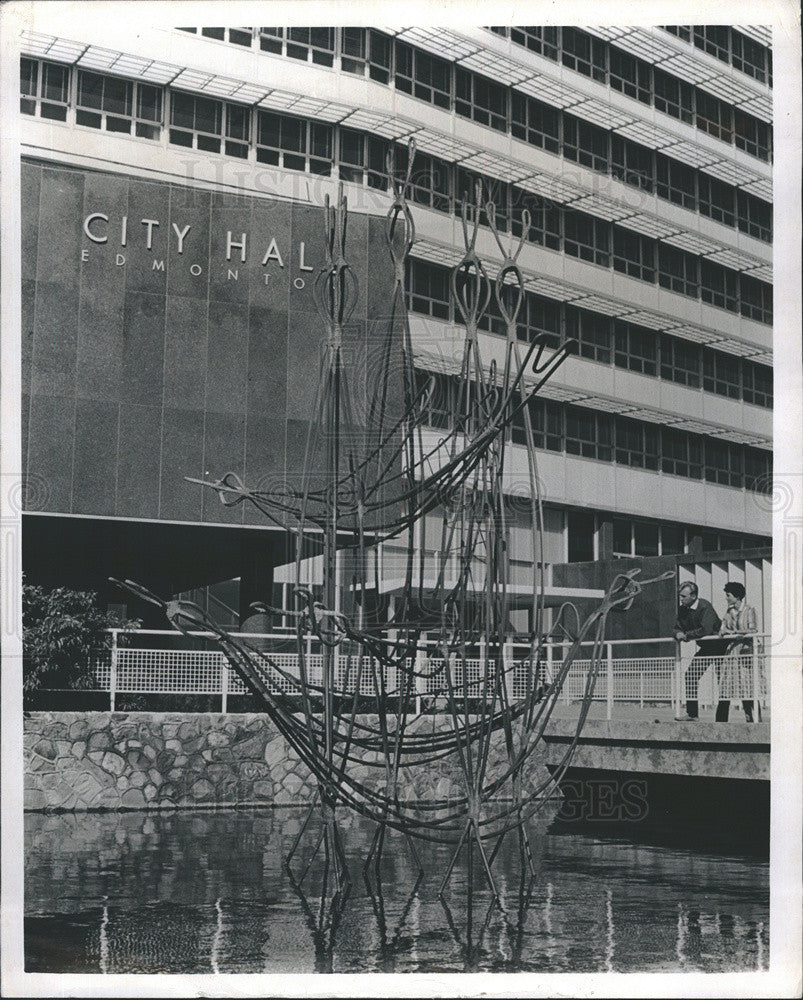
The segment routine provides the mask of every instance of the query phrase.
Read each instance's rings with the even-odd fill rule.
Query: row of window
[[[517,27],[495,26],[489,30],[506,37],[511,37],[514,42],[581,73],[681,121],[694,126],[763,160],[771,158],[772,130],[770,126],[720,100],[702,89],[664,70],[578,28],[566,27]]]
[[[729,25],[697,25],[693,26],[663,26],[664,30],[685,41],[689,42],[742,72],[760,81],[772,85],[772,50]]]
[[[655,377],[767,408],[773,406],[773,373],[770,367],[639,325],[547,298],[525,290],[517,319],[517,337],[528,343],[537,335],[544,335],[548,346],[554,349],[568,337],[577,340],[577,353],[586,359]],[[408,262],[406,290],[408,309],[453,322],[459,317],[450,312],[450,270],[444,267],[414,258]],[[492,295],[487,311],[478,319],[478,328],[495,334],[506,335],[506,324]],[[513,306],[512,301],[505,304],[509,314]]]
[[[621,57],[626,54],[613,43],[608,46],[603,40],[577,28],[553,26],[493,26],[490,30],[511,39],[517,44],[564,65],[604,82],[606,65],[621,79]],[[695,26],[663,26],[665,30],[713,55],[759,81],[772,83],[772,51],[730,26],[699,25]],[[637,87],[639,75],[637,71],[627,74]]]
[[[703,551],[723,552],[762,547],[769,541],[759,536],[745,535],[729,532],[718,532],[707,529],[686,528],[678,524],[620,517],[612,517],[612,555],[617,556],[652,556],[685,553],[690,540],[696,536],[700,537]]]
[[[770,452],[706,436],[552,400],[534,399],[530,405],[531,427],[536,448],[661,472],[667,474],[766,493],[772,470],[772,456]],[[459,412],[460,384],[456,377],[419,371],[418,376],[421,388],[435,378],[434,391],[426,396],[425,422],[432,427],[446,429],[450,427],[455,411]],[[524,415],[520,413],[515,417],[510,430],[510,439],[515,444],[526,444]]]
[[[716,262],[569,207],[528,195],[524,197],[530,213],[530,225],[525,237],[529,242],[604,267],[610,267],[629,276],[667,289],[765,324],[772,324],[773,308],[772,286],[746,273],[739,273]],[[521,234],[522,218],[514,218],[510,227],[515,236]]]
[[[373,28],[219,28],[180,28],[245,46],[257,41],[262,50],[331,67],[338,56],[342,71],[364,75],[384,84],[394,83],[399,90],[503,132],[510,131],[515,117],[514,102],[524,96],[521,92],[417,48]],[[616,89],[698,128],[761,159],[771,159],[772,129],[768,124],[717,99],[706,92],[577,28],[559,28],[490,29],[497,32],[535,32],[558,40],[542,48],[542,53]]]
[[[520,125],[514,123],[514,134],[526,141],[594,169],[690,210],[695,211],[765,242],[772,242],[772,204],[661,153],[528,97],[522,97],[517,106],[517,120]],[[434,157],[421,154],[417,157],[413,185],[413,199],[443,211],[453,210],[453,200],[466,190],[473,190],[472,173]],[[497,217],[503,229],[514,208],[529,207],[525,202],[536,200],[522,189],[487,178],[497,205]]]
[[[653,556],[686,553],[694,538],[700,538],[703,552],[725,552],[765,547],[771,543],[771,539],[761,536],[713,531],[707,528],[691,526],[684,527],[675,523],[615,517],[612,521],[612,555],[617,556]],[[600,528],[607,522],[611,522],[610,512],[582,510],[567,510],[566,515],[567,556],[568,562],[585,562],[604,557],[606,553],[599,537]]]
[[[243,106],[177,91],[169,91],[168,139],[170,143],[247,159],[253,141],[257,162],[329,176],[335,163],[342,179],[384,189],[387,185],[385,163],[388,141],[378,136],[258,109],[254,112]],[[615,268],[647,281],[655,281],[657,242],[615,226],[611,259],[610,224],[536,196],[519,187],[480,175],[427,154],[418,154],[412,184],[412,200],[441,211],[454,212],[479,179],[495,203],[498,228],[520,234],[522,221],[513,212],[527,208],[533,217],[527,239],[553,249],[560,249],[562,228],[565,252],[608,266],[612,260]],[[568,156],[583,159],[594,148],[595,162],[608,156],[613,174],[655,190],[658,194],[766,241],[771,240],[772,206],[762,200],[621,137],[564,114],[569,137],[564,148]],[[152,139],[160,137],[163,117],[162,88],[81,70],[76,77],[76,123]],[[21,61],[21,111],[66,122],[70,100],[68,67],[25,59]],[[717,279],[701,277],[704,287],[715,289],[707,302],[738,312],[735,297],[730,291],[737,278],[720,275],[721,267],[707,263],[708,272]],[[697,268],[692,264],[669,287],[696,297],[696,282],[685,274]],[[400,166],[404,167],[406,148],[396,150]],[[593,230],[591,246],[582,231]]]

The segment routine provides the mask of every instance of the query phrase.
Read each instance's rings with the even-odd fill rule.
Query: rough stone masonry
[[[25,810],[121,810],[303,804],[312,800],[317,786],[309,770],[264,714],[118,713],[98,712],[30,712],[24,716]],[[449,757],[426,767],[400,769],[400,796],[420,800],[460,795],[462,786],[455,761]],[[536,750],[525,769],[525,783],[547,777],[542,755]],[[502,737],[499,733],[488,768],[489,776],[507,760]],[[385,769],[363,765],[361,780],[368,777],[379,787],[385,786]],[[409,728],[439,727],[438,716],[421,716]]]

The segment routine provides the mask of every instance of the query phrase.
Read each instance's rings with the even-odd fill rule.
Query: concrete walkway
[[[617,718],[607,721],[605,703],[592,706],[571,761],[572,768],[647,774],[665,774],[692,777],[732,778],[763,781],[769,781],[770,741],[770,724],[765,716],[761,723],[747,724],[735,712],[731,715],[740,721],[721,723],[714,722],[714,711],[702,712],[700,720],[693,722],[675,722],[670,708],[615,706]],[[559,705],[555,710],[545,732],[548,765],[556,765],[561,761],[576,732],[579,705]]]

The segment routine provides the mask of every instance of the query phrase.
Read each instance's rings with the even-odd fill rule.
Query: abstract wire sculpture
[[[295,626],[298,671],[286,670],[276,657],[220,627],[194,603],[163,600],[130,580],[120,585],[158,605],[178,632],[211,632],[234,670],[317,780],[318,792],[286,860],[289,867],[317,809],[322,821],[310,860],[292,882],[298,890],[323,846],[322,904],[333,885],[329,924],[335,925],[352,883],[335,814],[339,805],[354,810],[378,824],[367,862],[378,865],[387,829],[403,833],[419,870],[414,839],[454,846],[440,889],[442,894],[465,844],[470,867],[476,850],[493,899],[498,899],[492,869],[504,837],[515,832],[523,865],[535,873],[526,825],[558,789],[591,705],[609,613],[628,608],[642,587],[634,571],[616,576],[598,607],[579,624],[570,649],[545,677],[543,521],[531,403],[574,346],[569,340],[548,356],[543,335],[524,347],[517,337],[517,321],[524,297],[524,279],[517,262],[530,221],[526,211],[515,251],[505,249],[491,202],[483,203],[481,185],[461,209],[464,255],[451,274],[451,295],[465,332],[447,398],[436,400],[437,378],[417,379],[406,306],[406,268],[416,237],[409,203],[416,146],[410,142],[405,170],[398,172],[391,153],[386,166],[393,198],[384,230],[394,281],[384,328],[373,331],[367,382],[344,349],[360,288],[347,256],[348,209],[341,185],[336,204],[325,203],[326,262],[315,279],[314,299],[324,330],[319,379],[300,482],[277,490],[250,489],[232,472],[215,481],[188,479],[216,490],[223,505],[251,503],[296,539],[296,582],[305,579],[304,554],[317,550],[322,557],[322,588],[318,598],[310,586],[295,585],[293,608],[254,604],[255,611],[289,617]],[[511,657],[513,595],[510,584],[507,442],[513,424],[523,431],[533,564],[527,653],[516,660]],[[582,644],[593,644],[575,734],[556,769],[536,782],[523,780]],[[433,767],[448,758],[456,764],[460,794],[417,801],[401,794],[400,772]],[[402,581],[391,609],[382,599],[377,544],[391,539],[404,546]],[[478,331],[492,300],[505,328],[504,362],[484,364]],[[483,216],[503,255],[494,280],[475,249]],[[434,559],[425,559],[417,544],[426,516],[440,524],[440,545]],[[422,727],[415,709],[422,690],[439,712],[439,727]],[[423,425],[434,400],[447,412],[446,427],[434,437]],[[504,745],[504,765],[489,769],[492,747]],[[322,906],[315,933],[325,933]],[[339,564],[346,552],[349,573]]]

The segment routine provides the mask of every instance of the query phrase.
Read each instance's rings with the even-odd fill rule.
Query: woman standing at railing
[[[728,721],[730,700],[734,698],[741,698],[746,722],[753,722],[753,699],[743,699],[750,690],[752,679],[751,669],[754,646],[751,634],[758,633],[756,609],[747,603],[745,586],[737,582],[729,582],[724,589],[728,607],[720,629],[720,635],[730,640],[727,645],[721,669],[719,688],[719,701],[716,714],[716,721]],[[756,690],[754,697],[759,697]]]

